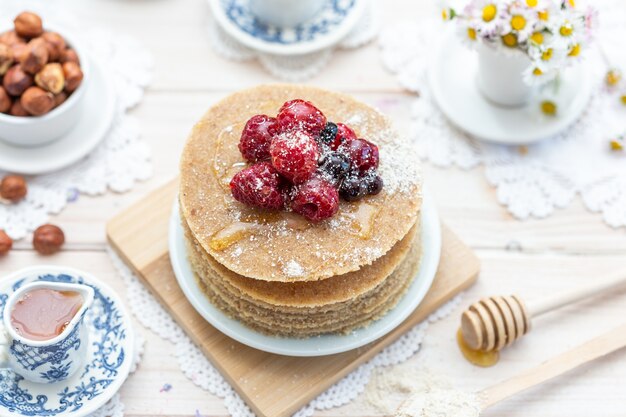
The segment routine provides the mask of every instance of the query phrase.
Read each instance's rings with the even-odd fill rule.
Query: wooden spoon
[[[512,396],[572,370],[584,364],[606,355],[626,346],[626,324],[543,363],[512,378],[473,394],[462,393],[457,403],[451,400],[453,408],[458,415],[467,416],[477,416],[486,409]],[[438,398],[436,393],[423,393],[415,394],[402,404],[395,415],[401,417],[443,416],[450,408],[450,404],[440,404],[447,398],[459,397],[459,392],[452,390],[445,390],[446,396]],[[427,399],[429,395],[435,395],[434,398]],[[453,396],[452,392],[458,394]]]
[[[531,327],[531,320],[541,315],[572,303],[601,294],[607,293],[626,282],[626,271],[619,271],[599,280],[595,279],[588,285],[531,302],[525,303],[517,296],[496,296],[483,299],[473,304],[462,314],[461,323],[461,328],[464,341],[471,349],[487,352],[499,350],[511,344],[530,331]]]
[[[483,410],[514,395],[572,370],[584,364],[607,355],[626,346],[626,325],[622,325],[603,335],[547,361],[536,367],[522,373],[512,378],[479,392],[478,395],[481,401],[481,409]]]

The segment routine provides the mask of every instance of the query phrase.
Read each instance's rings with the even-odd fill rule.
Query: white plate
[[[208,0],[214,17],[221,28],[238,41],[248,47],[261,52],[277,55],[299,55],[312,53],[332,46],[348,35],[359,21],[364,12],[366,0],[324,0],[327,4],[317,16],[295,28],[279,28],[265,25],[257,21],[249,8],[248,0]]]
[[[84,105],[80,121],[70,132],[63,137],[51,143],[36,147],[18,147],[0,140],[0,169],[8,172],[29,175],[35,175],[55,171],[68,166],[83,158],[99,144],[110,128],[115,114],[116,104],[115,87],[110,77],[105,76],[102,66],[92,58],[91,65],[91,79],[85,92]]]
[[[90,344],[83,368],[67,380],[49,384],[39,384],[26,381],[9,370],[5,369],[0,370],[0,415],[11,417],[36,416],[65,417],[82,417],[94,412],[113,397],[127,377],[134,359],[134,332],[130,318],[117,294],[108,286],[89,274],[69,268],[54,266],[35,266],[14,273],[0,280],[0,312],[2,312],[7,296],[26,283],[41,280],[47,281],[80,283],[91,286],[95,293],[94,301],[85,318],[89,333]]]
[[[500,107],[488,101],[478,89],[477,79],[478,59],[477,54],[468,47],[459,42],[452,32],[445,39],[433,61],[428,74],[430,89],[439,108],[454,125],[476,138],[507,145],[527,144],[552,137],[565,130],[577,120],[585,110],[592,94],[592,85],[590,72],[584,63],[568,69],[563,73],[561,88],[556,98],[559,109],[558,116],[546,116],[541,113],[539,102],[532,102],[525,106],[517,108]]]
[[[420,269],[408,291],[395,308],[367,327],[358,329],[347,335],[325,335],[303,339],[268,336],[247,327],[238,321],[229,317],[209,302],[197,283],[189,261],[177,202],[175,203],[170,220],[169,245],[170,259],[178,282],[187,298],[200,315],[216,328],[228,336],[248,346],[264,351],[281,355],[306,357],[330,355],[356,349],[382,337],[402,323],[415,309],[423,299],[430,288],[435,276],[439,263],[441,248],[441,230],[438,215],[431,197],[425,193],[422,210],[422,244],[423,250]]]

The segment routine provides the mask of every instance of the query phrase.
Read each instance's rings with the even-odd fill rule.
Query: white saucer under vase
[[[379,319],[365,327],[354,330],[347,334],[330,334],[306,338],[294,338],[270,336],[254,330],[227,315],[209,301],[198,284],[189,260],[177,200],[174,204],[169,226],[169,251],[172,267],[178,283],[186,297],[199,314],[219,331],[243,344],[266,352],[289,356],[305,357],[330,355],[356,349],[385,336],[407,319],[420,304],[426,295],[434,280],[439,265],[442,242],[440,221],[432,196],[425,191],[421,213],[421,233],[422,257],[419,270],[409,288],[398,304]]]
[[[91,73],[91,79],[84,94],[81,117],[76,126],[62,137],[54,141],[43,145],[28,147],[17,146],[0,140],[0,170],[25,175],[36,175],[56,171],[66,167],[82,159],[94,149],[104,138],[110,129],[116,113],[116,97],[114,81],[111,76],[107,76],[102,64],[93,58],[90,63]]]
[[[528,144],[553,137],[570,127],[584,112],[592,95],[593,85],[590,72],[587,65],[583,62],[565,70],[561,73],[558,93],[551,94],[549,99],[557,105],[557,114],[552,116],[542,113],[540,104],[542,99],[542,94],[531,88],[527,100],[520,100],[519,94],[524,93],[518,91],[517,102],[514,98],[510,106],[499,104],[486,97],[479,84],[479,58],[477,53],[458,41],[457,37],[451,32],[439,47],[428,72],[429,87],[436,104],[452,124],[475,138],[501,144],[512,145]]]

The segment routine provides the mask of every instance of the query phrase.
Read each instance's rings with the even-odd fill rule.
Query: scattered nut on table
[[[60,33],[45,30],[41,17],[31,12],[22,12],[14,19],[14,29],[0,34],[0,79],[2,83],[0,94],[0,112],[19,117],[42,116],[64,103],[72,93],[78,89],[82,83],[84,76],[77,53]]]
[[[57,226],[50,224],[45,224],[36,229],[33,236],[33,245],[35,250],[42,255],[50,255],[58,252],[61,248],[65,241],[65,237],[63,231]]]
[[[26,181],[22,176],[16,175],[6,175],[0,182],[0,196],[4,199],[16,202],[22,199],[26,196],[28,190]]]
[[[4,230],[0,230],[0,256],[3,255],[7,254],[11,249],[13,244],[13,240],[8,236]]]

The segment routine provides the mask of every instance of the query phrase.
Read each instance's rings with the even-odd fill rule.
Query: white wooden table
[[[82,197],[52,220],[66,230],[67,242],[64,252],[44,259],[33,252],[28,239],[18,242],[14,251],[0,260],[0,275],[29,265],[47,263],[70,265],[92,271],[124,294],[124,287],[106,255],[104,225],[109,216],[176,175],[179,152],[192,125],[213,102],[231,92],[248,86],[275,81],[257,63],[234,63],[220,58],[211,50],[206,27],[209,10],[205,0],[59,0],[56,5],[70,9],[87,23],[120,30],[142,39],[155,55],[156,68],[154,81],[143,102],[133,113],[141,122],[143,134],[154,150],[154,177],[127,194],[94,198]],[[483,264],[480,282],[465,295],[464,306],[484,295],[518,293],[525,297],[537,296],[580,283],[626,263],[626,232],[612,230],[603,224],[600,216],[588,213],[579,202],[547,219],[519,222],[497,204],[494,191],[485,181],[480,168],[468,173],[456,169],[440,170],[426,165],[425,175],[445,222],[476,250]],[[501,380],[626,321],[626,293],[602,300],[602,307],[586,303],[546,317],[526,339],[503,353],[501,364],[489,369],[474,368],[462,359],[453,340],[460,312],[430,327],[422,352],[402,366],[427,369],[447,375],[460,388],[478,389]],[[509,401],[485,414],[491,416],[623,416],[626,411],[626,352],[619,352],[603,360]],[[179,370],[173,346],[143,328],[146,339],[145,355],[139,371],[130,377],[121,391],[128,416],[168,415],[181,416],[194,415],[197,409],[203,416],[223,416],[227,413],[220,399],[194,386]],[[381,65],[377,48],[374,44],[356,51],[337,53],[327,69],[310,84],[350,93],[367,102],[383,106],[401,129],[407,129],[409,97]],[[381,3],[381,19],[386,26],[398,20],[417,20],[424,12],[424,0],[388,0]],[[379,415],[362,396],[348,406],[319,413],[323,416]],[[170,392],[158,392],[165,382],[174,386]]]

